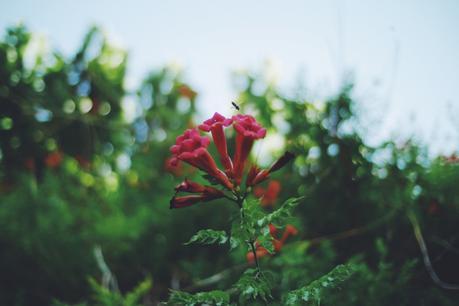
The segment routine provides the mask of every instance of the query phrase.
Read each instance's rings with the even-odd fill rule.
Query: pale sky
[[[203,117],[217,111],[230,113],[230,102],[236,95],[231,79],[231,73],[240,69],[259,71],[268,60],[277,72],[278,85],[287,92],[298,83],[299,75],[303,78],[311,96],[318,99],[332,95],[338,88],[344,72],[351,72],[356,82],[355,96],[361,110],[361,118],[367,128],[366,141],[373,145],[390,137],[399,139],[413,135],[431,147],[433,152],[446,153],[459,149],[459,66],[459,1],[453,0],[426,1],[338,0],[312,1],[181,1],[173,0],[165,1],[141,0],[121,1],[83,0],[77,1],[55,0],[46,1],[26,0],[0,1],[0,26],[3,31],[7,26],[22,21],[33,31],[48,37],[51,46],[70,56],[78,49],[85,33],[92,24],[102,25],[110,38],[129,51],[129,84],[135,88],[149,71],[169,63],[180,63],[184,69],[186,78],[200,93],[199,107]]]

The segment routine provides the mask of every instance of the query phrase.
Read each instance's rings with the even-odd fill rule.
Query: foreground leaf
[[[168,305],[183,305],[187,306],[204,305],[214,305],[218,306],[229,305],[230,299],[229,294],[223,291],[217,290],[206,292],[201,292],[193,294],[185,292],[172,290],[167,306]]]
[[[228,240],[228,236],[227,236],[225,231],[219,231],[208,229],[204,230],[201,230],[193,236],[191,238],[185,245],[188,245],[193,243],[206,244],[206,245],[213,244],[225,244]]]
[[[291,198],[286,201],[280,208],[258,220],[257,225],[261,227],[266,226],[270,224],[281,225],[284,223],[287,218],[291,217],[293,211],[300,203],[300,202],[303,198],[304,197],[300,197],[296,198]]]
[[[256,269],[249,269],[244,272],[242,276],[239,280],[234,286],[240,293],[240,298],[242,301],[253,300],[257,299],[259,297],[265,301],[269,298],[271,298],[271,287],[266,277],[262,274],[257,273]]]
[[[300,305],[306,303],[318,303],[319,305],[322,295],[322,290],[336,287],[340,283],[346,280],[352,276],[355,271],[355,266],[350,264],[345,265],[338,265],[331,271],[327,274],[312,282],[308,285],[299,289],[290,292],[287,296],[285,303],[287,305]]]

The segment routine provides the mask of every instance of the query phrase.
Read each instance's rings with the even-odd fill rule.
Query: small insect
[[[238,111],[240,110],[240,107],[233,101],[231,102],[234,108]]]

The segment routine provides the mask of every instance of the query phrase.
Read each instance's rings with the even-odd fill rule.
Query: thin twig
[[[119,292],[117,281],[115,276],[111,271],[105,261],[103,256],[102,249],[100,245],[96,245],[93,250],[95,259],[98,266],[102,273],[102,283],[103,287],[115,292]]]
[[[423,257],[423,261],[426,269],[429,275],[436,285],[444,289],[451,290],[459,290],[459,285],[447,283],[441,280],[435,271],[432,265],[426,244],[425,243],[420,226],[414,213],[410,211],[407,214],[412,226],[414,234],[420,248]]]
[[[257,275],[260,275],[261,273],[261,271],[258,258],[256,251],[255,245],[253,241],[251,241],[249,242],[251,249],[251,250],[254,256],[254,260],[256,265],[257,271]]]

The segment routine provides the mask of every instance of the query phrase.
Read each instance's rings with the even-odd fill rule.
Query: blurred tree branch
[[[418,244],[423,257],[423,261],[427,271],[429,275],[436,285],[444,289],[451,290],[459,290],[459,285],[447,283],[441,280],[434,269],[432,265],[426,244],[418,221],[415,215],[411,210],[407,214],[409,219],[412,226],[415,237]]]

